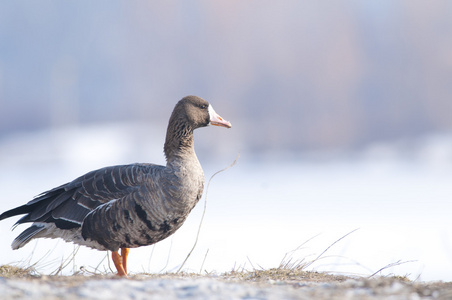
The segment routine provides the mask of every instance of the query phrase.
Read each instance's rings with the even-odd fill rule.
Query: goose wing
[[[0,220],[16,215],[27,214],[17,221],[15,225],[30,222],[54,223],[59,229],[68,229],[80,227],[84,219],[88,213],[97,207],[110,201],[122,198],[131,193],[141,185],[145,176],[149,173],[153,165],[149,164],[134,164],[118,166],[108,167],[90,172],[70,182],[43,193],[38,196],[26,204],[5,212],[0,215]]]

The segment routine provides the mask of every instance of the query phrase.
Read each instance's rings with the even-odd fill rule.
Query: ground
[[[452,283],[436,282],[429,283],[423,282],[413,282],[403,277],[383,277],[369,278],[341,276],[329,274],[296,270],[278,269],[239,272],[235,271],[219,275],[209,274],[204,275],[183,273],[153,274],[135,274],[126,279],[110,274],[102,275],[40,276],[29,270],[7,265],[0,267],[0,289],[2,293],[2,299],[120,299],[268,299],[452,299]]]

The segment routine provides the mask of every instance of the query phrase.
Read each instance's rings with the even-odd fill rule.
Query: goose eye
[[[207,105],[204,105],[204,104],[199,107],[202,109],[206,109],[207,107]]]

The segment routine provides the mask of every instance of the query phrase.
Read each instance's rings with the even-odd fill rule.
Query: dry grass
[[[257,265],[258,269],[248,258],[252,271],[244,266],[235,267],[229,272],[221,274],[210,273],[206,271],[202,273],[202,265],[199,273],[190,273],[177,271],[174,273],[162,273],[162,271],[155,274],[145,272],[133,274],[129,274],[131,279],[150,278],[187,278],[214,277],[227,280],[254,282],[276,281],[281,282],[305,281],[306,282],[341,282],[353,278],[382,278],[381,273],[385,269],[402,264],[407,262],[398,261],[387,265],[370,275],[362,275],[352,276],[351,274],[341,275],[337,275],[326,272],[319,272],[308,270],[315,263],[325,258],[329,257],[324,255],[336,244],[357,230],[357,228],[336,240],[327,247],[319,254],[312,259],[305,257],[301,259],[294,258],[296,252],[301,249],[316,236],[306,241],[295,249],[286,253],[276,268],[265,269]],[[40,274],[37,270],[43,258],[30,265],[31,259],[27,263],[23,262],[17,265],[6,265],[0,266],[0,277],[15,278],[67,278],[71,277],[91,278],[115,278],[115,271],[111,269],[108,253],[97,267],[83,267],[72,270],[72,275],[66,276],[62,276],[62,271],[71,264],[74,260],[80,246],[77,246],[71,255],[61,261],[56,269],[47,276]],[[399,281],[409,281],[408,277],[400,276],[389,276],[386,278],[393,278]],[[101,270],[100,265],[106,259],[109,264],[107,269]],[[30,266],[23,269],[22,265]]]
[[[335,275],[319,272],[309,271],[305,271],[294,269],[289,269],[273,268],[266,270],[242,271],[243,272],[232,271],[224,274],[223,273],[221,277],[225,279],[237,281],[256,282],[267,282],[269,281],[290,283],[293,282],[342,282],[350,278],[350,277],[339,275]]]
[[[9,278],[16,278],[33,277],[37,276],[37,275],[36,271],[32,268],[23,268],[15,266],[9,265],[1,265],[0,268],[0,277]]]
[[[343,282],[349,279],[365,279],[365,278],[331,274],[320,272],[310,271],[306,271],[295,269],[273,268],[268,270],[238,271],[235,270],[221,274],[208,274],[202,275],[198,273],[177,272],[175,273],[142,273],[130,275],[130,279],[134,280],[153,279],[170,279],[193,278],[215,278],[220,280],[224,280],[238,282],[254,282],[258,283],[271,282],[289,283],[300,282],[315,282],[319,283],[336,282]],[[61,275],[40,275],[34,270],[30,268],[25,268],[9,265],[2,265],[0,268],[0,277],[11,278],[52,280],[59,281],[74,280],[76,281],[94,279],[110,279],[121,278],[113,274],[97,273],[98,274],[86,273],[76,273],[67,276]],[[386,277],[392,280],[410,282],[409,278],[398,276],[393,277]]]

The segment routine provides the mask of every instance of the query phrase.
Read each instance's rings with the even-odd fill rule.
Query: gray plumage
[[[10,210],[0,215],[0,220],[16,215],[25,214],[16,224],[32,222],[32,226],[24,230],[13,242],[12,249],[18,249],[34,238],[59,238],[100,250],[118,251],[119,248],[132,248],[156,243],[173,234],[183,223],[202,195],[204,184],[204,176],[203,171],[195,153],[193,141],[193,131],[197,128],[206,126],[210,124],[230,128],[231,124],[218,116],[208,102],[196,96],[187,96],[177,103],[169,121],[164,149],[167,162],[166,166],[150,164],[136,164],[108,167],[90,172],[68,183],[41,194],[26,204]]]

